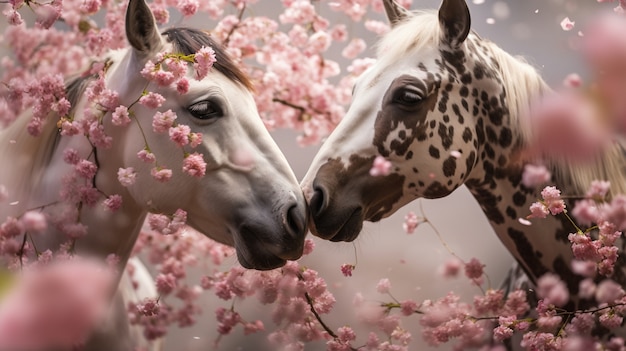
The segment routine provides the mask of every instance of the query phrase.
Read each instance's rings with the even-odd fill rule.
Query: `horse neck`
[[[572,254],[566,235],[574,229],[559,218],[550,218],[533,221],[529,227],[518,220],[529,215],[529,206],[540,198],[540,189],[529,189],[521,184],[523,164],[520,160],[520,151],[528,137],[527,128],[519,120],[529,112],[529,102],[539,97],[547,88],[545,83],[532,67],[512,57],[495,46],[490,54],[498,65],[496,69],[500,75],[500,80],[506,94],[505,99],[507,105],[502,110],[507,111],[498,125],[485,115],[476,126],[479,135],[478,158],[474,169],[467,180],[466,185],[481,207],[498,237],[533,281],[548,272],[555,272],[570,284],[570,290],[577,291],[579,278],[571,272],[570,265]],[[512,135],[512,139],[505,143],[492,135],[502,136],[503,129],[508,129],[508,135]]]
[[[40,253],[46,250],[56,251],[61,245],[72,241],[59,228],[61,222],[73,219],[87,226],[87,235],[73,241],[73,251],[79,255],[89,255],[104,259],[111,254],[116,255],[121,272],[129,257],[146,215],[146,210],[134,202],[124,187],[117,182],[117,169],[121,166],[110,161],[116,157],[102,157],[96,177],[95,185],[103,194],[118,194],[122,196],[122,207],[115,212],[105,209],[104,202],[107,197],[101,196],[93,206],[82,204],[68,204],[61,201],[61,192],[65,190],[66,177],[72,173],[74,168],[66,163],[63,156],[64,150],[71,148],[77,150],[84,158],[93,151],[91,145],[84,136],[60,137],[56,125],[57,116],[49,116],[40,136],[35,138],[27,134],[26,127],[29,117],[25,115],[4,131],[1,138],[10,147],[3,148],[0,156],[12,163],[9,173],[5,166],[1,174],[0,183],[5,185],[9,191],[10,199],[1,203],[0,213],[7,216],[18,217],[30,210],[36,210],[45,213],[49,221],[46,233],[30,235],[36,252]],[[76,105],[76,112],[81,110],[86,102],[81,102]],[[118,152],[114,150],[99,150],[100,154]],[[7,205],[10,201],[15,205]]]

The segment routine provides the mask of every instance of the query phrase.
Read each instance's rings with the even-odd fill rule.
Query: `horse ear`
[[[147,5],[144,0],[130,0],[126,13],[125,26],[126,36],[129,42],[134,49],[143,56],[156,52],[162,46],[162,39],[157,26],[153,15],[150,9]]]
[[[469,10],[465,0],[443,0],[443,1],[439,10],[439,19],[442,29],[444,41],[452,47],[456,47],[462,43],[467,37],[469,33],[471,25],[471,18]]]
[[[409,17],[412,13],[403,7],[394,0],[383,0],[384,8],[389,22],[392,27],[398,23]]]

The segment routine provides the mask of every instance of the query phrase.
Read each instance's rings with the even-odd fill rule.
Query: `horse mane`
[[[166,37],[169,42],[173,44],[175,50],[185,55],[189,55],[194,54],[203,47],[210,47],[215,51],[216,62],[212,65],[217,71],[223,74],[228,78],[241,84],[249,90],[253,91],[253,85],[248,77],[225,51],[222,45],[213,40],[207,32],[195,29],[184,27],[176,27],[165,30],[162,34]]]
[[[551,90],[537,70],[521,57],[511,55],[492,42],[482,38],[472,31],[464,44],[479,50],[474,53],[482,57],[483,63],[499,73],[506,96],[509,111],[508,122],[518,128],[512,128],[525,146],[531,138],[531,129],[526,117],[530,115],[532,104]],[[587,163],[575,164],[565,161],[561,158],[545,160],[547,166],[561,183],[569,187],[567,191],[577,195],[584,194],[593,180],[607,180],[611,182],[611,194],[626,193],[626,171],[624,167],[626,155],[626,144],[616,142],[592,161]],[[405,56],[425,46],[439,46],[441,39],[441,32],[437,11],[415,11],[411,15],[396,24],[379,42],[377,48],[378,59],[382,62],[389,62]]]
[[[432,45],[437,46],[439,42],[440,28],[436,11],[422,10],[412,12],[413,16],[408,16],[395,24],[388,33],[381,38],[377,44],[377,58],[382,61],[393,60],[405,56],[410,52],[423,46]]]
[[[518,134],[526,145],[531,137],[530,126],[528,122],[528,117],[532,113],[531,108],[533,103],[537,101],[550,90],[538,71],[522,58],[511,55],[490,41],[484,40],[483,44],[487,47],[497,65],[507,95],[508,107],[512,125],[519,126],[514,131]],[[544,157],[543,161],[556,178],[560,186],[567,186],[566,190],[569,194],[577,196],[585,194],[593,180],[605,180],[611,182],[610,195],[626,193],[625,151],[622,143],[614,142],[592,160],[577,162],[571,162],[561,157]]]
[[[29,134],[27,126],[31,119],[30,109],[25,111],[11,124],[0,131],[0,160],[11,160],[10,166],[5,167],[0,173],[0,184],[6,186],[9,193],[8,203],[14,202],[12,206],[0,206],[0,214],[16,216],[25,211],[28,205],[23,200],[29,197],[30,192],[39,180],[54,151],[57,140],[58,130],[50,114],[44,121],[40,135],[36,137]]]

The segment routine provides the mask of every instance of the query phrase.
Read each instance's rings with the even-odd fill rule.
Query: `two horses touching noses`
[[[21,232],[10,240],[32,244],[38,253],[70,243],[73,252],[104,258],[114,253],[122,273],[148,212],[174,217],[178,210],[185,211],[187,224],[214,240],[234,247],[242,267],[268,271],[302,256],[307,227],[318,237],[334,241],[354,241],[359,234],[364,221],[379,221],[417,198],[442,198],[465,184],[477,200],[497,234],[532,281],[550,271],[566,278],[573,292],[579,280],[570,271],[571,251],[566,243],[541,231],[561,232],[564,224],[548,219],[532,233],[519,220],[538,197],[537,191],[521,185],[521,166],[514,161],[528,134],[519,118],[528,112],[528,103],[549,89],[534,69],[470,31],[470,14],[465,0],[443,0],[438,13],[406,11],[393,0],[382,0],[392,29],[380,42],[377,62],[360,76],[355,86],[351,108],[321,148],[300,184],[258,115],[250,80],[206,33],[187,28],[173,28],[160,33],[145,0],[130,0],[126,14],[126,36],[131,47],[115,51],[102,59],[102,71],[83,75],[68,82],[67,94],[72,106],[70,124],[76,123],[77,136],[62,135],[56,123],[61,116],[47,115],[36,139],[27,133],[31,115],[25,113],[0,135],[0,159],[14,165],[0,169],[0,181],[9,191],[9,200],[0,203],[0,213],[18,220],[33,209],[50,219],[45,236]],[[189,90],[181,95],[173,86],[148,80],[142,71],[149,62],[162,59],[163,52],[190,56],[210,46],[217,57],[212,69],[201,79],[191,79],[195,74],[189,71]],[[202,141],[193,147],[187,142],[178,145],[154,125],[155,108],[138,102],[148,91],[162,96],[159,112],[171,111],[177,118],[169,127],[186,126],[191,133],[202,134]],[[134,341],[129,327],[122,330],[99,330],[86,345],[87,350],[127,350]],[[96,80],[119,95],[116,104],[85,113],[93,104],[84,94]],[[79,163],[97,166],[91,177],[76,176],[68,183],[81,189],[64,202],[58,190],[68,186],[67,174],[74,174]],[[369,172],[376,157],[384,157],[391,165],[391,173],[374,177]],[[117,299],[111,325],[128,325],[124,303]],[[131,111],[128,124],[113,123],[111,116],[118,105]],[[569,186],[575,179],[604,178],[609,171],[587,177],[567,174],[559,185]],[[104,211],[104,204],[114,194],[123,199],[117,211]],[[189,175],[189,155],[200,155],[204,164]],[[133,181],[120,184],[120,169],[132,174]],[[79,222],[86,233],[80,236],[67,221]],[[80,161],[68,162],[68,149]],[[106,135],[112,142],[102,141],[95,136]],[[30,253],[17,250],[19,256]],[[620,269],[618,281],[624,276]]]
[[[66,253],[91,256],[101,259],[114,255],[118,272],[123,272],[148,213],[157,213],[170,218],[177,218],[215,241],[234,247],[239,262],[245,268],[267,270],[283,266],[287,260],[299,259],[303,253],[308,217],[305,200],[297,180],[287,161],[261,120],[252,95],[252,85],[244,73],[208,33],[188,28],[172,28],[160,33],[150,9],[144,0],[130,0],[126,11],[125,32],[130,47],[112,51],[81,74],[67,81],[64,96],[72,106],[68,113],[60,116],[53,112],[37,116],[36,111],[26,110],[0,134],[0,159],[11,166],[0,169],[0,182],[7,190],[6,200],[0,202],[0,212],[8,224],[3,226],[2,249],[15,268],[28,260],[37,261],[44,252],[62,250]],[[107,321],[84,345],[87,350],[129,350],[142,333],[129,327],[125,298],[134,294],[120,273],[114,280],[121,285]],[[157,70],[144,68],[155,62],[182,69],[177,79],[185,80],[188,86],[182,94],[170,81],[165,83],[148,78]],[[181,58],[196,54],[203,49],[212,49],[216,59],[213,66],[202,74]],[[36,232],[23,229],[28,216],[47,220]],[[157,297],[153,286],[146,294]],[[146,296],[135,296],[135,302]]]

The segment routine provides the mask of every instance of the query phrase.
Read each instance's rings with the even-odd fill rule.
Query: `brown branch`
[[[322,327],[333,339],[338,340],[339,338],[337,334],[325,323],[317,311],[314,306],[314,302],[310,295],[305,291],[304,295],[311,312],[312,312],[316,319]],[[305,281],[301,274],[298,274],[298,280]],[[358,351],[358,350],[350,346],[350,350],[354,351]]]
[[[227,47],[231,36],[234,32],[239,26],[243,18],[243,15],[246,9],[246,3],[243,3],[243,5],[239,11],[237,18],[238,19],[237,24],[234,25],[229,31],[226,36],[226,37],[223,42],[223,47]]]

